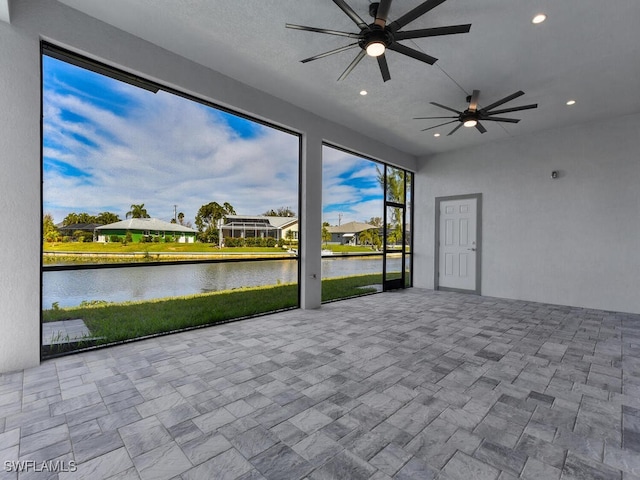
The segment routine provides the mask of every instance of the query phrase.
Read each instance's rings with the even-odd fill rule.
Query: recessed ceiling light
[[[440,133],[436,133],[435,132],[434,137],[440,137]]]
[[[364,96],[368,94],[369,93],[365,90],[362,90],[358,93],[360,93],[360,95]]]
[[[575,104],[577,102],[574,100],[570,100],[566,102],[566,105],[570,106]]]
[[[537,24],[539,24],[545,21],[547,17],[546,16],[545,14],[538,14],[532,19],[532,23]]]

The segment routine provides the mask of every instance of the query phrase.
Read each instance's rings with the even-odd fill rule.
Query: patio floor
[[[47,346],[75,342],[92,338],[91,333],[82,319],[74,319],[60,321],[43,323],[42,328],[42,345]]]
[[[486,297],[415,289],[379,294],[328,304],[314,311],[293,310],[254,319],[167,336],[45,361],[39,367],[0,376],[0,479],[17,479],[19,474],[7,462],[30,459],[37,466],[51,460],[73,472],[36,472],[33,466],[18,478],[163,479],[395,479],[640,479],[640,316]]]

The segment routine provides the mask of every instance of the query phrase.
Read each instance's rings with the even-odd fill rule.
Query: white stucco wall
[[[421,158],[416,179],[416,235],[415,286],[434,288],[434,221],[436,197],[475,193],[483,194],[482,257],[482,295],[519,299],[636,313],[640,312],[640,183],[640,115],[633,115],[486,144],[473,149]],[[550,179],[553,170],[561,172],[558,179]]]
[[[0,372],[27,367],[39,363],[40,277],[39,269],[41,221],[40,96],[40,40],[42,39],[204,99],[294,130],[304,135],[303,161],[310,162],[302,167],[301,255],[302,261],[302,307],[315,308],[320,306],[321,198],[321,141],[327,141],[374,158],[388,161],[405,168],[415,170],[415,158],[301,109],[242,84],[91,18],[51,0],[31,0],[11,2],[11,23],[0,22],[0,112],[0,151],[2,170],[0,178],[0,236],[6,241],[0,255]]]
[[[0,69],[0,156],[1,161],[0,188],[0,236],[3,240],[0,257],[0,371],[7,371],[37,364],[39,360],[40,237],[41,233],[40,158],[40,113],[39,44],[37,39],[12,30],[8,23],[0,22],[0,56],[3,60]]]

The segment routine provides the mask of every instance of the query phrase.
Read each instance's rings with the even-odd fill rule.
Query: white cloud
[[[377,181],[376,162],[359,157],[334,148],[324,146],[323,151],[323,221],[335,225],[352,221],[366,221],[373,217],[382,217],[383,212],[382,199],[382,189]]]
[[[218,111],[161,91],[155,96],[144,92],[133,95],[132,110],[124,117],[78,97],[47,91],[45,105],[45,158],[66,164],[53,164],[45,170],[44,187],[44,210],[60,222],[68,212],[88,212],[94,214],[108,210],[123,217],[131,204],[144,203],[150,215],[167,220],[173,216],[174,204],[192,222],[201,205],[214,201],[231,203],[237,212],[243,214],[259,214],[268,209],[288,205],[297,211],[298,185],[298,138],[275,129],[260,126],[258,136],[245,138],[229,127]],[[69,173],[69,167],[86,174],[79,177]],[[72,112],[84,120],[78,121],[64,112]]]
[[[119,96],[98,99],[98,92],[80,92],[56,79],[56,90],[46,90],[44,106],[45,168],[43,196],[45,213],[52,213],[58,223],[70,212],[86,212],[95,214],[108,210],[124,217],[131,204],[143,203],[151,216],[167,220],[173,217],[174,205],[192,223],[199,207],[212,201],[231,203],[238,214],[259,214],[269,209],[286,206],[298,211],[298,137],[256,124],[255,134],[244,137],[228,125],[222,112],[162,91],[155,94],[116,83]],[[377,163],[334,148],[323,147],[323,220],[337,225],[339,212],[343,223],[382,216],[382,192],[377,180]]]

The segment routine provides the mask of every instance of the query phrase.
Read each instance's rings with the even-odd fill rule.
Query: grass
[[[105,243],[97,242],[46,242],[43,247],[43,252],[98,253],[138,253],[142,252],[157,253],[208,253],[212,254],[225,253],[249,253],[253,252],[264,253],[285,253],[287,248],[275,247],[230,247],[218,248],[216,244],[198,243],[131,243],[125,244],[114,242]],[[336,253],[370,253],[375,251],[369,246],[359,246],[329,244],[323,245],[323,249],[330,250]],[[298,248],[296,244],[292,248]]]
[[[45,265],[101,263],[124,263],[192,260],[196,254],[198,259],[211,258],[219,259],[245,257],[268,257],[280,255],[288,256],[287,248],[275,247],[232,247],[218,248],[217,245],[202,243],[185,244],[177,243],[130,243],[126,245],[115,242],[108,243],[88,242],[58,242],[52,243],[46,242],[43,248],[43,261]],[[378,253],[368,246],[358,246],[329,244],[322,247],[326,250],[330,250],[335,254],[367,254]]]
[[[323,302],[360,295],[364,293],[370,293],[377,290],[374,288],[362,288],[382,283],[382,274],[367,274],[363,275],[325,279],[322,280],[322,300]]]
[[[89,253],[131,253],[148,252],[157,253],[161,252],[172,253],[204,253],[237,252],[270,252],[281,253],[285,251],[282,247],[238,247],[218,248],[217,245],[205,243],[129,243],[125,245],[121,243],[113,242],[106,243],[96,242],[46,242],[43,247],[43,252],[66,252]]]
[[[187,259],[193,259],[195,254],[200,258],[231,258],[244,255],[253,257],[258,256],[287,255],[287,251],[279,247],[247,247],[219,248],[215,245],[203,243],[184,244],[180,243],[130,243],[126,245],[115,242],[108,243],[88,242],[58,242],[54,243],[45,243],[43,249],[43,264],[109,263],[163,261],[171,261]]]
[[[347,245],[327,244],[323,244],[322,248],[325,250],[330,250],[335,253],[376,253],[370,246],[359,246],[361,245],[355,246]]]
[[[146,301],[89,305],[74,307],[43,310],[43,322],[82,318],[94,337],[99,337],[98,343],[106,344],[193,327],[218,323],[230,320],[294,307],[298,305],[298,284],[285,284],[272,286],[241,289]],[[381,275],[375,274],[322,280],[322,300],[327,301],[374,292],[375,288],[361,288],[381,282]]]

